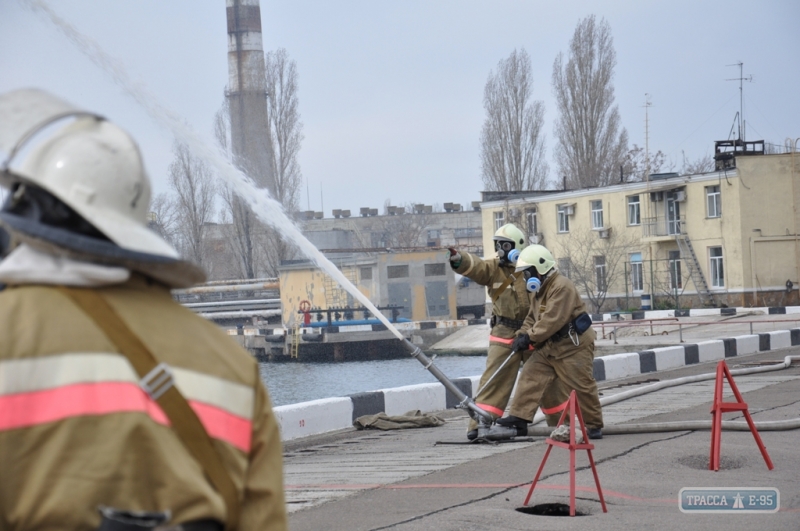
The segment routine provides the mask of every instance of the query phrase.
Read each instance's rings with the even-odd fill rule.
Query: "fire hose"
[[[605,426],[603,430],[603,434],[623,434],[705,430],[711,430],[711,420],[706,421],[685,421],[625,424]],[[705,373],[697,375],[684,377],[663,381],[609,396],[600,399],[601,406],[605,406],[667,388],[703,381],[716,379],[716,373]],[[800,356],[786,356],[783,361],[772,365],[731,370],[732,376],[754,374],[782,370],[791,366],[793,361],[800,361]],[[800,418],[779,421],[755,421],[756,428],[760,431],[779,431],[800,429]],[[722,428],[731,431],[751,431],[746,422],[738,421],[722,421]],[[534,436],[549,436],[553,428],[545,426],[529,426],[527,435]],[[538,411],[533,420],[533,424],[541,422],[546,417]]]
[[[516,428],[508,428],[495,424],[494,419],[489,413],[477,406],[475,402],[455,385],[420,349],[404,338],[403,342],[410,355],[416,359],[459,400],[458,408],[465,409],[471,418],[478,422],[478,438],[494,441],[514,439],[517,435]],[[707,421],[688,421],[644,423],[604,426],[603,431],[604,435],[701,430],[711,430],[711,420]],[[667,380],[601,398],[600,402],[601,406],[609,405],[666,388],[715,379],[717,373],[705,373],[696,375]],[[782,370],[791,366],[793,361],[800,361],[800,356],[786,356],[782,362],[765,366],[731,370],[732,376],[754,374]],[[759,431],[778,431],[800,429],[800,418],[780,421],[766,421],[754,422]],[[545,415],[540,410],[533,418],[533,426],[528,427],[528,436],[549,436],[553,427],[534,426],[545,419]],[[731,431],[749,431],[748,423],[737,421],[722,421],[722,428]],[[516,352],[512,352],[486,383],[491,380]]]

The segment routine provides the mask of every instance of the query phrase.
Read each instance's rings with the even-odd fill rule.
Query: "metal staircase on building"
[[[687,264],[692,281],[696,288],[700,300],[703,305],[711,305],[715,304],[714,296],[709,289],[690,239],[686,234],[677,234],[676,239],[680,252],[681,257]]]

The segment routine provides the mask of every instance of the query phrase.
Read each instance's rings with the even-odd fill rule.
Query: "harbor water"
[[[367,391],[425,383],[434,383],[438,381],[414,359],[410,357],[403,359],[332,363],[260,363],[261,376],[268,390],[274,406],[286,405],[324,398],[342,396]],[[442,356],[435,359],[435,363],[450,379],[472,376],[481,374],[485,368],[486,356]]]

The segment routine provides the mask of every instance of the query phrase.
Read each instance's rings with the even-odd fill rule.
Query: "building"
[[[378,209],[361,208],[360,215],[354,216],[347,210],[333,210],[333,218],[323,218],[323,212],[304,212],[303,232],[305,236],[321,250],[410,248],[444,248],[452,246],[482,252],[482,233],[479,203],[475,201],[470,210],[464,210],[460,204],[444,203],[444,212],[434,212],[432,206],[422,204],[411,207],[387,207],[383,215],[378,215]]]
[[[348,280],[375,305],[379,307],[387,317],[392,317],[393,310],[396,317],[414,321],[456,319],[456,291],[455,276],[451,268],[447,267],[445,254],[440,250],[420,250],[404,252],[348,253],[330,257]],[[362,304],[346,291],[323,271],[307,260],[285,262],[280,269],[280,294],[284,327],[292,327],[301,323],[303,316],[299,311],[309,308],[314,322],[327,321],[327,310],[337,311],[332,317],[333,321],[365,319],[363,312],[349,312],[354,308],[363,308]]]
[[[764,154],[762,142],[734,142],[717,142],[717,171],[697,175],[653,174],[648,181],[577,190],[519,193],[506,197],[491,196],[481,203],[484,249],[492,249],[491,234],[504,223],[515,222],[527,233],[531,242],[546,245],[555,255],[560,271],[574,280],[593,310],[627,310],[651,303],[657,308],[713,306],[782,306],[798,303],[797,283],[800,278],[800,153]]]

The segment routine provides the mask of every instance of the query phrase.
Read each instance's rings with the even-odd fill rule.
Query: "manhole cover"
[[[525,514],[527,514],[542,516],[570,516],[570,507],[568,504],[558,503],[547,503],[530,506],[520,507],[515,510]],[[576,509],[575,516],[583,516],[586,514]]]
[[[692,456],[687,456],[677,459],[677,462],[690,468],[701,470],[708,470],[709,464],[709,455],[694,455]],[[746,464],[746,459],[741,457],[732,457],[720,456],[720,470],[730,470],[742,468]]]

